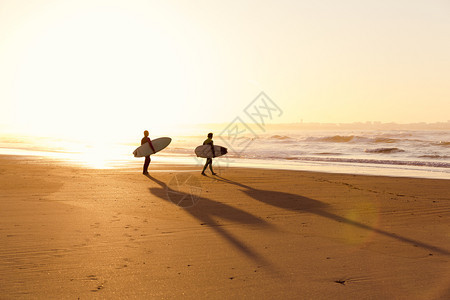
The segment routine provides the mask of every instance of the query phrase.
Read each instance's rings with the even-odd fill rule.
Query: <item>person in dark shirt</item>
[[[142,138],[141,143],[141,145],[144,145],[145,143],[149,143],[150,146],[154,153],[156,152],[149,137],[149,133],[146,129],[144,132],[144,138]],[[146,156],[145,155],[145,160],[143,168],[143,174],[148,174],[148,168],[150,164],[151,160],[150,155]]]
[[[214,146],[212,138],[213,137],[213,133],[210,133],[209,132],[208,137],[203,143],[203,145],[210,145],[213,156],[213,158],[215,157]],[[204,166],[203,170],[201,174],[205,176],[206,176],[205,171],[208,166],[208,164],[212,174],[213,175],[217,175],[214,172],[212,168],[212,158],[207,158],[206,162]]]

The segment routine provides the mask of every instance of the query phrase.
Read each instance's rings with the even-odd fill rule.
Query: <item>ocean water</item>
[[[217,164],[223,167],[230,166],[246,166],[330,172],[357,174],[397,176],[450,179],[450,133],[446,131],[380,131],[334,130],[326,131],[308,130],[280,130],[265,132],[256,136],[223,136],[215,137],[215,143],[229,148],[230,153]],[[193,147],[203,140],[203,137],[183,137],[177,147],[169,149],[173,153],[190,155]]]
[[[217,134],[214,138],[215,144],[227,147],[230,151],[227,155],[214,160],[215,166],[218,170],[231,166],[300,170],[357,174],[395,176],[430,178],[450,179],[450,132],[443,130],[413,131],[347,130],[330,130],[326,131],[310,130],[271,130],[249,136]],[[76,164],[91,168],[122,168],[135,167],[142,164],[142,159],[134,158],[131,153],[138,146],[140,141],[124,140],[120,142],[94,143],[58,138],[16,136],[3,136],[0,141],[0,154],[25,155],[55,160],[61,163]],[[154,163],[181,163],[201,166],[205,161],[195,157],[193,150],[204,141],[205,136],[191,135],[172,136],[173,140],[170,146],[162,152],[151,157]],[[106,153],[103,149],[109,149]]]

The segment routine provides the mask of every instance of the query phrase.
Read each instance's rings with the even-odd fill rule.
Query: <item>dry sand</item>
[[[144,176],[137,170],[93,170],[64,166],[52,162],[0,156],[0,299],[79,299],[103,298],[108,299],[138,298],[147,299],[203,298],[328,299],[450,299],[450,181],[406,178],[375,177],[307,172],[230,168],[222,170],[219,177],[201,177],[199,169],[187,166],[151,165],[151,177]]]

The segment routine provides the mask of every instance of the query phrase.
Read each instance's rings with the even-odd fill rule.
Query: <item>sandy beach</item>
[[[139,169],[94,170],[60,165],[54,162],[9,156],[0,156],[0,299],[124,299],[128,298],[149,299],[222,299],[450,299],[450,182],[446,180],[365,176],[308,172],[234,168],[223,168],[218,176],[201,176],[199,167],[151,164],[149,177],[142,175]]]

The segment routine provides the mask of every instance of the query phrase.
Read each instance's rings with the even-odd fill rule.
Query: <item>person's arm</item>
[[[211,147],[212,155],[213,153],[213,158],[215,158],[215,153],[214,148],[213,141],[210,142]]]
[[[156,153],[156,152],[153,146],[150,138],[148,138],[148,142],[150,145],[150,146],[154,153]]]

